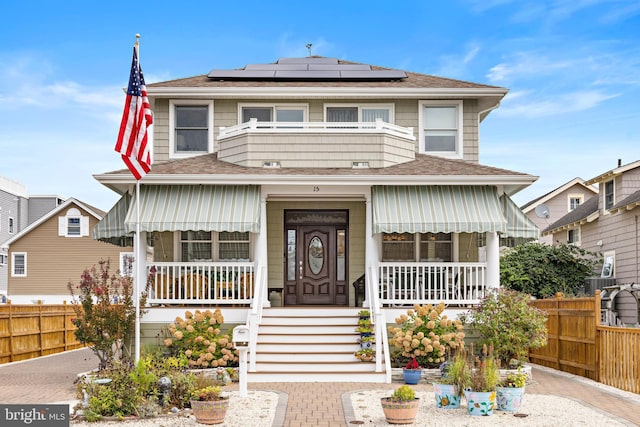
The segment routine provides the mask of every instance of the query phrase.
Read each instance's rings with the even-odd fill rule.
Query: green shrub
[[[415,391],[408,385],[400,385],[392,394],[390,399],[397,401],[411,401],[415,399]]]

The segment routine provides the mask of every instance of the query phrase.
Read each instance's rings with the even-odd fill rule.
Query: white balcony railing
[[[254,297],[254,264],[250,262],[155,262],[149,264],[148,303],[152,305],[163,304],[218,304],[223,305],[250,304]]]
[[[415,263],[395,262],[380,262],[379,267],[379,288],[380,304],[388,306],[398,306],[418,304],[436,304],[443,302],[448,305],[456,305],[460,306],[478,304],[487,292],[486,277],[486,263],[450,263],[440,262],[436,263],[426,262]]]
[[[218,139],[221,140],[230,137],[250,133],[271,133],[275,132],[282,133],[362,133],[371,132],[380,133],[382,132],[414,141],[415,139],[413,128],[403,127],[388,123],[378,119],[374,122],[267,122],[250,119],[250,121],[228,127],[220,127]]]

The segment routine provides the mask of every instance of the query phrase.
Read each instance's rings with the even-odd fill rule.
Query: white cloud
[[[561,94],[557,94],[552,97],[541,98],[529,97],[533,92],[516,92],[516,95],[510,97],[507,95],[501,104],[501,108],[497,110],[495,114],[502,117],[512,117],[535,118],[588,110],[597,106],[604,101],[617,97],[620,94],[610,94],[594,90],[578,91]]]
[[[463,78],[467,73],[467,68],[473,61],[481,50],[481,48],[479,44],[475,42],[470,42],[466,44],[464,51],[457,54],[439,56],[440,68],[432,74],[454,78]]]

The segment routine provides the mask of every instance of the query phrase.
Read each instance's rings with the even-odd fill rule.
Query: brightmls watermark
[[[61,427],[69,427],[70,423],[69,418],[70,409],[68,404],[36,405],[26,405],[20,404],[4,405],[0,404],[0,423],[1,427],[34,426]]]

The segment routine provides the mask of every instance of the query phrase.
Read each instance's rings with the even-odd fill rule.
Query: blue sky
[[[123,87],[127,84],[135,33],[141,34],[140,56],[147,83],[208,73],[212,68],[237,68],[249,63],[273,62],[280,57],[308,56],[305,44],[312,43],[312,54],[506,87],[511,90],[502,103],[480,126],[481,163],[540,176],[537,182],[513,198],[520,205],[576,177],[591,178],[615,167],[619,158],[624,164],[640,159],[640,2],[636,0],[451,0],[447,2],[411,1],[330,1],[308,2],[271,1],[217,2],[125,2],[117,0],[99,3],[8,0],[0,5],[0,175],[24,184],[31,195],[51,194],[74,197],[107,211],[119,197],[91,176],[125,167],[113,149],[124,104]]]

